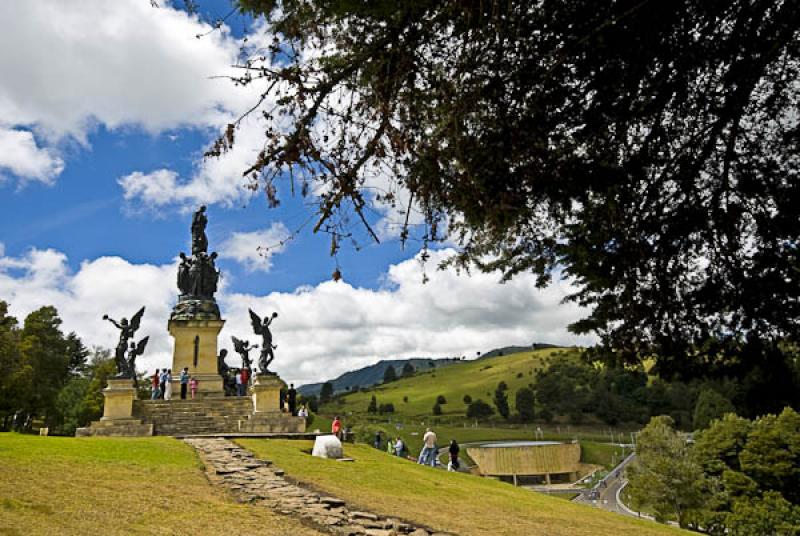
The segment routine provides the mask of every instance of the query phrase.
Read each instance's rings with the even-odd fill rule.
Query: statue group
[[[119,340],[115,350],[115,362],[117,369],[117,378],[136,379],[136,371],[135,362],[137,357],[143,354],[149,340],[149,336],[143,338],[137,343],[132,340],[136,332],[140,326],[141,320],[146,307],[142,307],[137,313],[132,316],[130,321],[124,317],[118,322],[108,315],[103,315],[103,319],[112,323],[116,328],[120,330]]]
[[[185,253],[180,253],[181,263],[178,268],[177,285],[180,292],[179,301],[190,299],[201,300],[213,300],[217,287],[220,274],[216,267],[215,262],[218,255],[214,252],[207,254],[208,242],[205,230],[208,220],[205,214],[206,207],[202,206],[194,213],[191,227],[192,239],[192,257],[187,257]]]

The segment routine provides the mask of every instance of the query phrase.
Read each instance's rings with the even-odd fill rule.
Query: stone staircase
[[[305,432],[305,419],[298,417],[294,417],[279,413],[253,413],[253,403],[251,397],[223,397],[219,398],[206,398],[195,400],[134,400],[133,415],[144,423],[153,425],[153,435],[186,435],[291,432]]]

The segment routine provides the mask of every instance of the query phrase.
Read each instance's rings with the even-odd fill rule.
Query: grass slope
[[[194,534],[227,535],[256,533],[274,535],[291,533],[295,535],[317,534],[294,520],[274,514],[266,509],[235,504],[210,486],[192,449],[180,441],[169,438],[63,438],[30,436],[2,432],[0,441],[0,535],[57,534]]]
[[[448,403],[441,405],[443,416],[464,416],[467,408],[462,399],[468,394],[473,400],[482,399],[491,405],[495,389],[500,381],[505,381],[509,388],[508,395],[510,407],[514,411],[514,396],[518,389],[533,383],[536,371],[545,368],[548,360],[578,355],[578,349],[561,349],[555,348],[525,352],[504,356],[457,363],[440,370],[420,371],[415,376],[373,388],[368,391],[348,394],[343,397],[344,405],[335,402],[321,407],[321,413],[343,413],[366,414],[371,397],[375,395],[379,404],[392,403],[395,409],[395,416],[402,417],[430,416],[438,395],[443,395]],[[403,401],[407,396],[408,402]]]
[[[345,445],[345,454],[355,459],[352,464],[311,457],[307,453],[312,447],[311,441],[293,441],[250,439],[239,439],[239,443],[264,458],[271,460],[286,471],[288,476],[345,500],[354,508],[362,508],[464,535],[498,534],[528,536],[532,534],[563,535],[589,535],[598,536],[679,534],[676,529],[568,502],[488,479],[436,470],[393,457],[364,445]]]

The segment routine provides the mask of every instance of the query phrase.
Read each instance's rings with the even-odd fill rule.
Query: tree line
[[[103,404],[102,390],[106,384],[106,379],[117,372],[110,351],[101,349],[88,350],[75,333],[64,334],[60,327],[62,322],[56,309],[51,306],[41,307],[26,316],[21,326],[16,318],[8,314],[8,304],[0,300],[0,429],[30,431],[34,426],[48,427],[52,433],[72,435],[77,427],[85,425],[101,416]]]

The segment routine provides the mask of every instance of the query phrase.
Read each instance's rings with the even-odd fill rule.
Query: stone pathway
[[[221,486],[230,492],[238,501],[269,508],[279,513],[299,518],[318,529],[331,534],[342,535],[391,536],[399,535],[422,536],[453,536],[448,533],[436,532],[424,527],[412,525],[398,520],[368,512],[350,510],[342,499],[323,495],[295,484],[285,479],[283,470],[274,467],[269,461],[258,459],[250,452],[225,439],[207,438],[186,438],[185,442],[196,449],[205,466],[208,479],[213,484]]]

